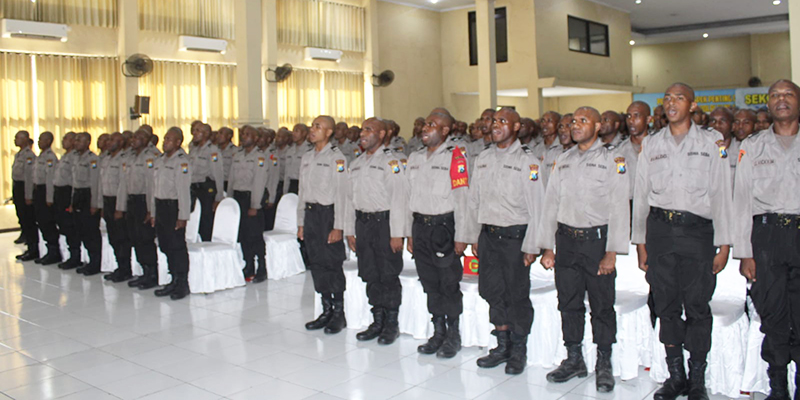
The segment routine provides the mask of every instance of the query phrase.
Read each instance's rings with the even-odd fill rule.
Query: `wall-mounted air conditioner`
[[[305,47],[305,60],[315,60],[334,61],[338,62],[341,58],[343,52],[339,50],[325,49],[321,48]]]
[[[181,35],[179,38],[179,50],[184,51],[197,51],[210,52],[224,54],[226,50],[228,42],[222,39],[216,39]]]
[[[48,23],[32,21],[8,19],[2,19],[0,22],[0,35],[4,38],[24,38],[50,40],[59,40],[63,42],[67,41],[68,26],[63,24]]]

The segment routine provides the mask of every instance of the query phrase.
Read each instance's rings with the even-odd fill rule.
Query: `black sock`
[[[698,365],[699,365],[706,362],[707,356],[707,352],[691,352],[690,355],[690,360],[693,364]]]
[[[665,346],[666,352],[668,358],[673,358],[682,357],[683,355],[683,351],[682,346]]]

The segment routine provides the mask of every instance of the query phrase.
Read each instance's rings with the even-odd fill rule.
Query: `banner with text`
[[[767,107],[767,95],[768,87],[758,87],[756,88],[722,89],[714,90],[701,90],[695,92],[695,100],[700,108],[707,113],[718,107],[759,109]],[[643,101],[650,105],[651,109],[663,104],[663,93],[646,93],[644,94],[634,94],[633,101]]]

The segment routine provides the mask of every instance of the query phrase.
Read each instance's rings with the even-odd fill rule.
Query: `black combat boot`
[[[613,391],[615,384],[615,380],[613,374],[611,362],[611,350],[605,351],[598,349],[597,351],[596,372],[596,388],[598,392],[609,392]]]
[[[137,285],[138,289],[142,290],[146,290],[151,289],[158,286],[158,270],[156,266],[146,265],[143,266],[144,274],[144,280]]]
[[[666,360],[669,373],[669,377],[663,384],[661,388],[654,393],[654,400],[673,400],[680,396],[684,396],[688,394],[688,384],[684,364],[683,356],[673,358],[667,357]]]
[[[461,338],[459,328],[459,316],[447,317],[447,324],[448,324],[446,336],[444,342],[436,353],[438,358],[452,358],[461,350]]]
[[[323,328],[327,325],[333,314],[333,300],[329,294],[321,294],[322,308],[322,313],[316,319],[305,324],[305,328],[308,330],[318,330]]]
[[[332,315],[328,323],[325,327],[324,332],[327,334],[334,334],[339,333],[342,329],[346,328],[347,324],[344,311],[344,299],[333,299],[333,310]]]
[[[705,371],[707,366],[707,362],[699,363],[695,363],[690,359],[688,363],[689,365],[689,387],[688,400],[709,400],[705,384]]]
[[[45,266],[59,263],[63,260],[59,249],[54,247],[54,249],[50,249],[45,257],[40,259],[40,264]]]
[[[170,299],[174,300],[178,300],[184,298],[190,294],[190,290],[188,282],[188,273],[182,273],[177,276],[177,284],[174,289],[170,295]]]
[[[378,338],[378,343],[384,345],[388,345],[393,343],[400,335],[399,328],[398,316],[399,312],[398,310],[387,310],[383,328]]]
[[[175,291],[177,284],[177,275],[173,273],[172,277],[172,281],[168,284],[162,288],[158,289],[154,291],[155,296],[159,297],[163,297],[171,295]]]
[[[770,366],[767,371],[769,378],[770,393],[765,400],[790,400],[788,385],[788,372],[787,367],[776,367]]]
[[[506,374],[517,375],[521,374],[525,368],[527,360],[527,335],[520,335],[512,332],[511,337],[511,354],[506,364],[505,370]]]
[[[568,358],[561,362],[560,366],[546,375],[547,381],[555,383],[563,383],[568,381],[575,377],[583,378],[589,374],[582,354],[582,345],[580,344],[567,345]]]
[[[507,361],[511,357],[510,336],[510,332],[507,330],[499,331],[494,329],[491,333],[497,337],[497,347],[490,350],[488,355],[477,359],[476,363],[481,368],[493,368]]]
[[[418,352],[422,354],[435,354],[444,343],[447,331],[445,316],[440,316],[434,315],[432,319],[434,330],[433,334],[426,343],[418,346]]]
[[[383,308],[373,307],[372,309],[373,317],[373,321],[365,331],[360,332],[356,334],[356,338],[360,341],[367,341],[372,340],[378,337],[382,331],[384,326],[384,321],[385,311]]]

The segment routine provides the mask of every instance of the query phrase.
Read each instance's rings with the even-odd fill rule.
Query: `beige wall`
[[[788,33],[776,33],[709,40],[642,46],[633,46],[633,73],[634,85],[645,87],[645,92],[660,92],[672,83],[679,81],[684,82],[698,89],[746,87],[750,76],[759,76],[766,86],[780,78],[790,76],[789,45]]]
[[[573,112],[578,108],[584,106],[594,107],[602,113],[607,110],[611,110],[619,112],[624,112],[632,101],[632,95],[628,93],[620,94],[595,95],[587,96],[579,96],[559,97],[545,98],[544,103],[544,110],[552,110],[564,114]]]
[[[566,80],[630,86],[631,78],[630,19],[628,14],[585,0],[535,0],[535,19],[538,73],[539,77],[555,77]],[[467,15],[473,8],[445,12],[441,14],[441,51],[444,103],[461,120],[474,120],[479,109],[477,97],[458,93],[478,92],[477,66],[469,66],[468,32]],[[497,0],[496,7],[507,7],[508,22],[509,62],[497,64],[498,90],[524,88],[528,86],[529,63],[519,60],[529,60],[525,52],[530,39],[528,34],[523,34],[529,27],[524,19],[520,19],[515,10],[524,7],[523,0]],[[610,58],[574,52],[568,49],[567,24],[567,14],[609,25],[610,47]],[[515,105],[523,116],[530,111],[526,98],[501,98],[497,99],[499,105]],[[546,101],[543,110],[548,109]]]
[[[378,20],[380,25],[378,32],[380,70],[391,69],[395,74],[395,81],[390,86],[374,90],[380,92],[380,103],[381,117],[395,120],[401,127],[401,136],[411,137],[414,118],[421,116],[427,116],[431,109],[443,105],[442,60],[439,56],[441,39],[440,20],[440,13],[432,11],[379,1],[378,6]]]

